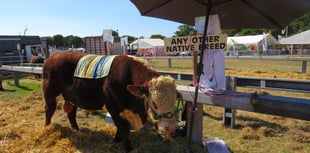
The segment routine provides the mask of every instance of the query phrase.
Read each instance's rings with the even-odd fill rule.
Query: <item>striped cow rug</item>
[[[108,75],[110,70],[111,65],[115,56],[110,56],[102,55],[102,56],[90,54],[85,56],[80,59],[75,70],[74,76],[77,77],[82,78],[95,79],[102,78]]]

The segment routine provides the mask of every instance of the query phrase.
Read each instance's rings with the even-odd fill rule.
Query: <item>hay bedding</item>
[[[52,124],[48,126],[44,126],[45,120],[44,103],[42,93],[34,92],[21,100],[2,102],[0,104],[0,153],[48,153],[52,152],[71,153],[102,153],[115,153],[124,152],[121,143],[114,143],[113,138],[116,131],[114,126],[105,123],[102,118],[95,115],[90,115],[86,117],[85,112],[80,109],[77,113],[77,121],[80,126],[80,131],[76,131],[72,130],[66,115],[62,109],[63,100],[59,97],[57,109],[52,120]],[[185,138],[180,138],[172,139],[162,137],[150,130],[144,129],[138,133],[132,133],[130,140],[134,148],[133,153],[137,153],[141,152],[148,153],[160,153],[164,152],[169,153],[179,153],[186,152],[186,142]],[[204,149],[193,146],[190,150],[195,153],[206,152]]]

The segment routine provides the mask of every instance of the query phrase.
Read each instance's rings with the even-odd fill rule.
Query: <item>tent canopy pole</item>
[[[208,25],[209,21],[209,17],[211,10],[213,3],[212,5],[212,0],[208,0],[207,3],[203,4],[207,7],[206,12],[205,20],[204,29],[202,41],[202,47],[201,49],[199,62],[197,65],[197,77],[196,84],[199,84],[200,80],[200,77],[203,72],[203,59],[204,51],[206,47],[205,48],[205,43],[207,35]],[[193,122],[196,109],[198,94],[198,86],[195,87],[195,92],[194,101],[193,103],[190,111],[191,111],[189,128],[187,141],[189,146],[191,145],[192,135],[192,128],[194,121]]]

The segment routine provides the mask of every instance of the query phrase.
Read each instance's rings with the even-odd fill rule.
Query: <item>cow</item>
[[[0,91],[4,91],[4,89],[2,84],[2,80],[0,80]]]
[[[39,56],[33,56],[29,59],[29,63],[32,65],[38,65],[41,64],[39,65],[43,64],[45,59],[43,57]],[[41,74],[35,74],[35,79],[40,79],[41,78]]]
[[[174,104],[176,100],[177,93],[175,81],[171,76],[162,76],[139,58],[125,55],[114,55],[107,76],[96,78],[87,78],[76,75],[81,59],[89,56],[89,54],[78,52],[64,52],[54,54],[45,60],[43,67],[43,90],[45,102],[45,125],[51,124],[51,120],[56,108],[56,97],[61,94],[65,100],[64,107],[65,112],[67,112],[67,116],[73,129],[79,129],[76,119],[76,112],[78,107],[88,110],[100,110],[105,106],[111,115],[117,130],[114,138],[115,142],[122,142],[126,153],[133,149],[129,141],[130,130],[140,130],[149,118],[157,128],[158,133],[164,135],[172,135],[176,129],[176,114],[174,111]]]
[[[34,64],[43,64],[44,62],[44,58],[40,56],[33,56],[29,59],[29,63]]]

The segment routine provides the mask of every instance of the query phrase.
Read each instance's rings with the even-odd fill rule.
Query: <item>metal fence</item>
[[[224,110],[230,110],[224,112],[223,119],[229,117],[230,123],[234,124],[234,109],[238,109],[247,111],[281,116],[310,121],[310,99],[305,99],[289,97],[266,95],[262,95],[255,93],[245,93],[236,91],[236,87],[261,88],[277,90],[287,90],[297,92],[303,92],[310,93],[310,80],[295,80],[272,78],[239,77],[237,76],[227,76],[226,86],[226,91],[219,95],[209,94],[202,91],[198,91],[197,105],[198,111],[195,112],[194,121],[193,134],[191,139],[193,143],[200,145],[202,138],[202,108],[204,104],[224,107]],[[0,70],[5,70],[13,72],[17,74],[20,73],[29,73],[42,74],[42,66],[24,65],[20,66],[8,65],[3,65]],[[190,106],[195,95],[195,87],[191,86],[184,86],[178,85],[176,89],[181,93],[183,98]],[[187,81],[192,81],[192,74],[173,72],[159,72],[159,73],[171,76],[178,80]],[[16,84],[18,85],[18,75],[14,75]],[[189,119],[192,117],[186,117]]]
[[[236,109],[272,115],[276,115],[286,117],[310,121],[310,99],[305,99],[290,97],[276,96],[253,93],[236,92],[236,87],[259,88],[264,89],[281,90],[306,93],[310,93],[310,80],[294,80],[274,78],[241,77],[235,76],[227,76],[226,85],[226,91],[219,95],[212,94],[201,91],[198,92],[197,103],[197,108],[193,120],[193,135],[191,139],[194,144],[201,145],[203,120],[202,119],[203,114],[202,110],[204,104],[224,107],[223,119],[223,123],[232,127],[234,127],[235,119],[235,111]],[[191,106],[195,95],[195,87],[191,86],[177,86],[178,90],[182,95],[183,99]],[[162,74],[171,76],[178,80],[187,81],[192,81],[192,74],[186,73],[188,74],[173,72],[159,72]],[[190,115],[194,115],[188,112],[188,119],[191,119]]]
[[[265,51],[259,50],[261,51],[244,50],[236,50],[226,51],[226,56],[273,56],[277,55],[296,56],[296,55],[301,56],[310,56],[310,49],[291,50],[282,50],[274,49],[270,49]]]
[[[284,55],[278,56],[268,56],[262,55],[256,56],[250,55],[252,56],[225,56],[226,59],[230,59],[235,60],[233,59],[240,60],[252,59],[255,60],[272,60],[291,61],[300,61],[301,63],[300,73],[307,73],[307,62],[310,61],[310,56],[282,56]],[[167,59],[167,66],[168,68],[172,68],[173,67],[172,62],[172,60],[183,59],[191,59],[194,57],[190,56],[158,56],[156,57],[142,57],[140,58],[149,59]]]
[[[15,56],[0,56],[0,60],[1,64],[9,65],[16,64],[26,63],[28,62],[26,58],[27,57]]]

